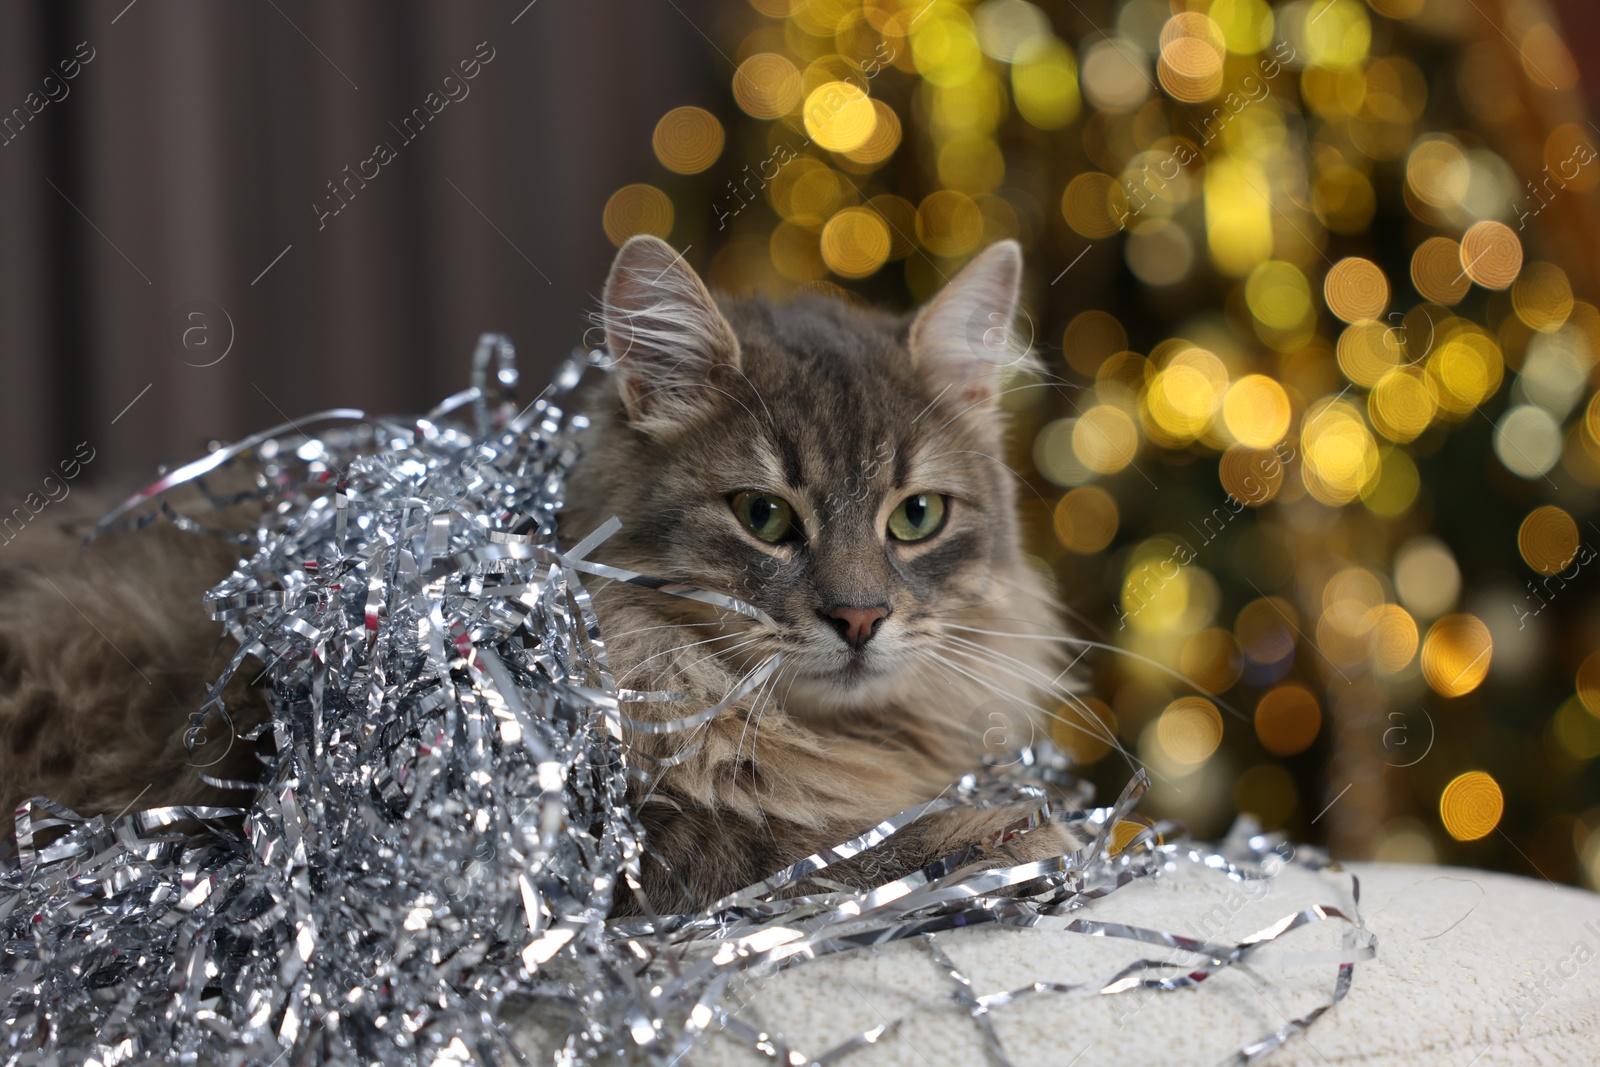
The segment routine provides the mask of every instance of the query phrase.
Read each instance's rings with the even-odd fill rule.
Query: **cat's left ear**
[[[1016,240],[1005,240],[992,245],[965,265],[940,293],[918,313],[911,327],[908,344],[917,367],[936,391],[975,403],[991,400],[996,394],[998,373],[1027,359],[1027,342],[1017,337],[1014,327],[1022,277],[1022,252]]]
[[[606,287],[599,319],[606,332],[608,354],[614,361],[621,395],[630,421],[642,427],[672,424],[702,410],[709,404],[710,377],[719,366],[739,366],[739,341],[702,281],[671,246],[656,237],[640,235],[629,239],[616,255]]]

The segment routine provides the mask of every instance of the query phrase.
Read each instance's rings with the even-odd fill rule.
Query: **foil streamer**
[[[1092,919],[1084,909],[1123,887],[1188,865],[1237,882],[1272,878],[1280,840],[1241,829],[1216,848],[1184,843],[1171,825],[1143,823],[1133,810],[1149,783],[1141,771],[1114,804],[1100,808],[1053,749],[1027,750],[1018,766],[966,777],[943,794],[694,914],[607,921],[615,894],[650,847],[626,802],[628,782],[667,769],[627,759],[622,731],[692,731],[768,678],[778,659],[763,662],[723,700],[667,723],[633,721],[627,704],[683,698],[617,688],[586,581],[624,581],[768,620],[757,608],[724,594],[587,560],[617,527],[615,519],[564,550],[554,524],[586,419],[567,410],[573,388],[600,353],[573,356],[532,404],[517,406],[515,353],[506,339],[486,334],[475,353],[472,385],[421,418],[373,418],[342,408],[272,428],[173,471],[114,511],[99,528],[168,520],[197,536],[234,538],[249,559],[207,595],[214,616],[239,645],[194,719],[229,721],[223,690],[238,675],[270,683],[272,721],[242,736],[262,763],[259,783],[209,781],[253,798],[241,807],[169,807],[87,818],[39,796],[17,809],[15,838],[0,850],[0,1060],[9,1065],[74,1063],[389,1064],[520,1063],[551,1052],[516,1047],[513,1016],[533,1006],[562,1021],[557,1064],[617,1059],[675,1064],[719,1028],[777,1062],[829,1064],[897,1035],[902,1019],[811,1054],[735,1016],[730,1004],[769,974],[832,953],[913,938],[926,944],[998,1065],[1010,1062],[990,1017],[1025,997],[1079,998],[1189,989],[1315,923],[1342,924],[1343,949],[1305,958],[1335,969],[1327,1003],[1275,1032],[1245,1042],[1228,1062],[1252,1063],[1312,1023],[1348,991],[1354,964],[1376,950],[1358,917],[1353,879],[1347,902],[1306,908],[1233,945]],[[829,880],[828,867],[876,846],[936,809],[1021,803],[1032,811],[1010,833],[1058,818],[1088,843],[1066,857],[985,870],[979,845],[867,892]],[[980,994],[937,944],[939,932],[988,923],[1125,939],[1166,951],[1085,988],[1049,983]],[[264,517],[245,534],[172,506],[177,489],[193,490],[220,510],[255,500]]]

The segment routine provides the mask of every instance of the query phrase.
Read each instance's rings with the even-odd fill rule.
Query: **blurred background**
[[[1090,635],[1114,647],[1080,662],[1095,696],[1063,709],[1058,739],[1114,794],[1130,764],[1069,724],[1094,715],[1158,773],[1144,811],[1217,835],[1240,809],[1343,857],[1457,863],[1600,885],[1600,368],[1595,249],[1600,246],[1599,12],[1585,0],[1167,0],[549,0],[423,4],[113,2],[0,6],[0,551],[73,487],[128,489],[224,440],[329,406],[418,411],[460,387],[479,331],[510,332],[535,382],[578,343],[614,246],[636,232],[669,237],[715,285],[781,295],[812,287],[909,308],[992,239],[1018,237],[1030,257],[1025,322],[1049,374],[1009,383],[1032,549]]]

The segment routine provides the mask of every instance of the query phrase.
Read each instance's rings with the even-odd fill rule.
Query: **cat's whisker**
[[[624,680],[653,660],[717,641],[726,640],[747,636],[746,634],[734,633],[717,635],[706,639],[665,649],[650,656],[629,667],[617,677],[619,684]],[[749,638],[753,641],[760,638]]]
[[[966,655],[975,667],[987,664],[998,666],[1010,666],[993,657],[1000,655],[995,650],[973,643],[969,649],[956,646],[946,646],[941,650],[950,655]],[[1099,725],[1104,726],[1085,701],[1075,693],[1054,689],[1046,682],[1035,684],[1040,689],[1070,705],[1084,717],[1086,721],[1092,720]],[[1073,726],[1114,746],[1121,747],[1107,726],[1105,735],[1099,735],[1080,727],[1053,711],[1030,702],[1022,701],[1039,712],[1064,724]],[[1010,657],[1003,657],[1018,666],[1027,667],[1027,665]],[[1007,696],[1017,699],[1013,693]]]
[[[1030,664],[985,645],[947,634],[950,640],[960,642],[959,646],[946,646],[944,650],[952,655],[964,651],[975,660],[1002,665],[1000,661],[1033,676],[1035,687],[1069,706],[1086,722],[1102,722],[1089,705],[1078,693],[1059,687],[1055,678],[1046,677],[1043,672]],[[1122,751],[1120,746],[1108,726],[1103,737],[1075,726],[1082,732],[1088,732]],[[1045,709],[1045,713],[1068,725],[1074,725],[1067,719]]]
[[[701,627],[706,624],[695,622],[679,622],[677,623],[666,623],[641,627],[630,630],[615,632],[606,632],[601,636],[608,641],[614,641],[641,633],[665,629],[677,629]]]
[[[944,623],[948,628],[1025,640],[1045,641],[1091,648],[1123,656],[1150,667],[1178,681],[1214,702],[1221,708],[1240,720],[1248,722],[1252,718],[1222,699],[1220,695],[1212,692],[1184,674],[1151,658],[1111,644],[1063,634],[1018,634],[973,627],[967,627],[952,623]]]
[[[769,695],[776,687],[776,681],[785,664],[780,663],[778,668],[758,690],[752,708],[746,713],[734,757],[734,769],[729,788],[730,803],[733,803],[733,795],[737,782],[738,767],[745,737],[749,732],[752,718],[758,714],[764,699],[763,693]],[[755,759],[755,740],[752,739],[752,793],[755,787],[754,765]]]
[[[1083,704],[1083,722],[1064,717],[1057,712],[1011,693],[1004,693],[1005,697],[1048,718],[1104,743],[1118,752],[1131,766],[1142,765],[1123,745],[1110,729]],[[948,659],[941,659],[930,655],[930,661],[956,672],[980,685],[994,687],[992,682]],[[967,650],[957,648],[945,648],[945,652],[950,656],[958,656]],[[1098,732],[1090,726],[1091,722],[1104,732]]]

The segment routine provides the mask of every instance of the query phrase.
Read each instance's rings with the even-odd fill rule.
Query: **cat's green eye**
[[[797,535],[792,507],[780,498],[769,494],[745,491],[734,495],[731,500],[732,509],[741,523],[761,540],[771,543],[777,543],[791,539]]]
[[[931,536],[941,528],[946,510],[946,498],[939,494],[924,493],[912,495],[901,502],[890,515],[888,522],[888,532],[895,539],[905,542],[921,541]]]

